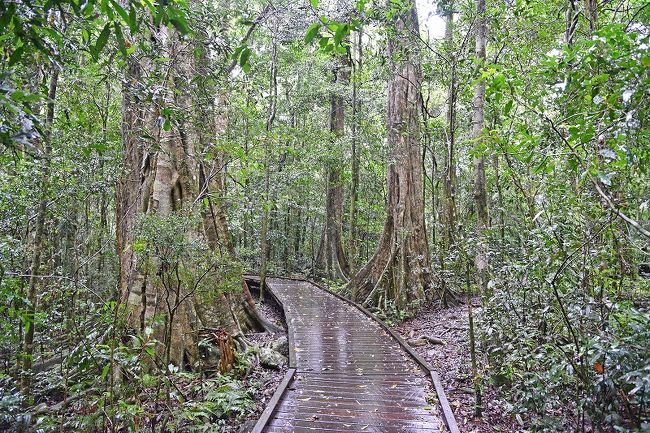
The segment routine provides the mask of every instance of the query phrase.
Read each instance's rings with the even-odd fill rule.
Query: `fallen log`
[[[408,344],[413,347],[419,347],[424,346],[428,344],[441,345],[447,345],[442,339],[431,336],[423,335],[419,337],[407,340]]]

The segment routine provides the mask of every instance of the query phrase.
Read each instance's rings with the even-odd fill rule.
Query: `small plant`
[[[231,416],[241,420],[250,413],[255,407],[252,395],[242,382],[229,375],[219,375],[205,381],[193,387],[196,398],[186,401],[175,413],[174,418],[168,427],[171,431],[186,432],[220,432],[226,418]]]

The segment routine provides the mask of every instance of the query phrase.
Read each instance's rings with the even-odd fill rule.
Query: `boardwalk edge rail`
[[[460,433],[455,417],[447,398],[441,381],[438,372],[394,331],[382,320],[378,318],[363,306],[333,291],[321,284],[312,280],[301,278],[267,276],[271,278],[307,282],[313,285],[360,310],[363,314],[375,321],[399,343],[402,347],[430,377],[433,383],[442,411],[443,419],[450,433]],[[277,389],[262,415],[256,424],[252,433],[261,433],[266,424],[272,415],[295,372],[295,368],[289,368],[284,379]],[[287,323],[287,332],[289,339],[290,361],[290,367],[295,367],[294,361],[291,332]],[[283,305],[271,290],[268,290],[272,295],[276,302],[284,309]],[[245,275],[244,279],[259,280],[259,277],[249,275]]]
[[[394,331],[382,320],[378,318],[371,312],[361,305],[333,291],[321,284],[313,281],[308,280],[309,282],[358,309],[368,317],[380,324],[380,326],[392,336],[430,376],[434,386],[441,407],[443,412],[443,418],[450,433],[460,433],[456,420],[445,393],[444,388],[438,374],[428,362],[423,358],[411,347]]]
[[[267,424],[273,414],[281,399],[281,398],[289,384],[292,380],[296,370],[295,368],[289,368],[285,374],[283,379],[274,393],[260,417],[257,421],[251,433],[262,433],[263,429]]]
[[[273,394],[271,400],[267,403],[266,407],[260,416],[250,433],[261,433],[274,413],[286,389],[291,382],[296,372],[295,363],[295,355],[292,331],[287,323],[287,335],[289,351],[288,369],[280,383]],[[285,307],[278,297],[270,290],[265,290],[264,293],[271,296],[275,302],[279,305],[283,312],[284,319],[286,324],[287,320]],[[259,281],[259,277],[251,275],[243,275],[244,282],[245,280]]]

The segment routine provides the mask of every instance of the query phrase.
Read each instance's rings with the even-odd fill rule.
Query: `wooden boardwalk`
[[[432,432],[447,431],[431,382],[431,377],[412,358],[402,345],[376,321],[371,319],[359,309],[310,282],[299,280],[267,278],[267,288],[283,306],[288,326],[290,350],[290,371],[257,426],[256,431],[273,432]]]

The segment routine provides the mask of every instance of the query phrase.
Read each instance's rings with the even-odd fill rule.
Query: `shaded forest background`
[[[472,379],[477,397],[487,385],[498,389],[522,431],[650,431],[649,205],[650,6],[639,0],[441,1],[423,8],[439,17],[417,15],[413,2],[175,1],[170,3],[62,0],[0,3],[0,315],[0,429],[68,431],[219,431],[225,418],[245,417],[255,404],[240,379],[252,370],[258,347],[246,339],[247,332],[278,331],[257,308],[241,274],[290,275],[321,279],[393,323],[429,310],[476,299]],[[236,339],[237,360],[220,373],[206,373],[205,360],[216,343],[204,335],[215,330]],[[426,24],[433,20],[445,24],[444,37],[432,37]]]

